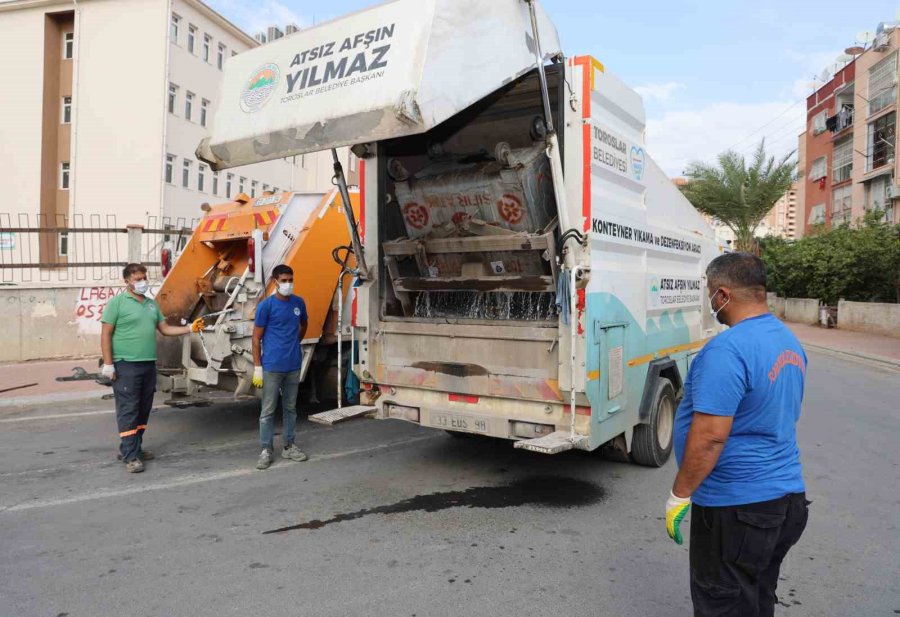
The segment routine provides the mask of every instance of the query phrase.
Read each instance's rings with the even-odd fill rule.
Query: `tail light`
[[[161,249],[161,266],[162,276],[165,277],[170,272],[172,265],[172,251],[171,247],[165,246]]]
[[[250,273],[253,274],[256,272],[256,252],[255,254],[256,244],[255,239],[251,237],[247,241],[248,268]]]

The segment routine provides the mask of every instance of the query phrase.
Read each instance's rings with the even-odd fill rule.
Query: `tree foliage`
[[[682,188],[684,195],[700,212],[713,216],[735,232],[737,250],[752,252],[756,251],[755,231],[761,221],[788,189],[793,181],[796,164],[793,158],[793,152],[778,160],[766,156],[764,139],[756,149],[749,163],[742,154],[729,150],[719,155],[716,166],[697,161],[691,163],[685,172],[688,181]]]
[[[864,221],[855,226],[842,226],[792,242],[776,238],[765,238],[760,241],[761,256],[767,267],[770,290],[783,297],[816,298],[834,306],[839,299],[868,302],[900,302],[900,225],[891,225],[881,222],[880,212],[867,214]]]

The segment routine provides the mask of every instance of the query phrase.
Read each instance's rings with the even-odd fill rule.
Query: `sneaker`
[[[273,458],[272,455],[272,451],[268,449],[263,449],[260,454],[258,460],[256,467],[257,469],[262,470],[267,469],[272,463]]]
[[[135,459],[130,461],[125,464],[127,472],[132,473],[139,473],[144,471],[144,465],[140,459]]]
[[[283,448],[282,453],[282,458],[289,459],[293,461],[298,462],[306,461],[308,457],[300,449],[296,444],[292,444]]]

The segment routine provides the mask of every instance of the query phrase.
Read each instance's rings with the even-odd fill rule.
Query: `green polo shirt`
[[[111,299],[103,309],[101,323],[113,325],[112,348],[114,361],[136,362],[141,361],[155,361],[157,357],[156,332],[158,323],[165,319],[155,301],[148,298],[141,302],[126,290]]]

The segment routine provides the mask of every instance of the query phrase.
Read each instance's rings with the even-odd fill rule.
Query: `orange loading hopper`
[[[200,384],[244,395],[250,391],[249,376],[252,372],[251,340],[253,319],[258,302],[274,292],[274,282],[269,278],[273,267],[284,262],[294,270],[294,293],[304,298],[309,316],[309,325],[304,342],[304,353],[311,355],[312,348],[324,338],[330,339],[324,328],[334,328],[334,300],[341,268],[332,255],[334,249],[351,243],[340,193],[335,189],[329,193],[284,193],[252,199],[241,193],[234,201],[209,208],[156,295],[161,308],[171,324],[226,310],[209,319],[202,343],[196,334],[180,348],[176,341],[162,341],[161,370],[162,390],[192,397]],[[359,216],[359,192],[352,191],[350,197],[354,213]],[[343,298],[349,292],[350,277],[344,277]],[[255,243],[262,241],[262,251],[256,250]],[[254,263],[254,255],[261,258],[261,263]],[[351,255],[348,267],[355,266]]]

